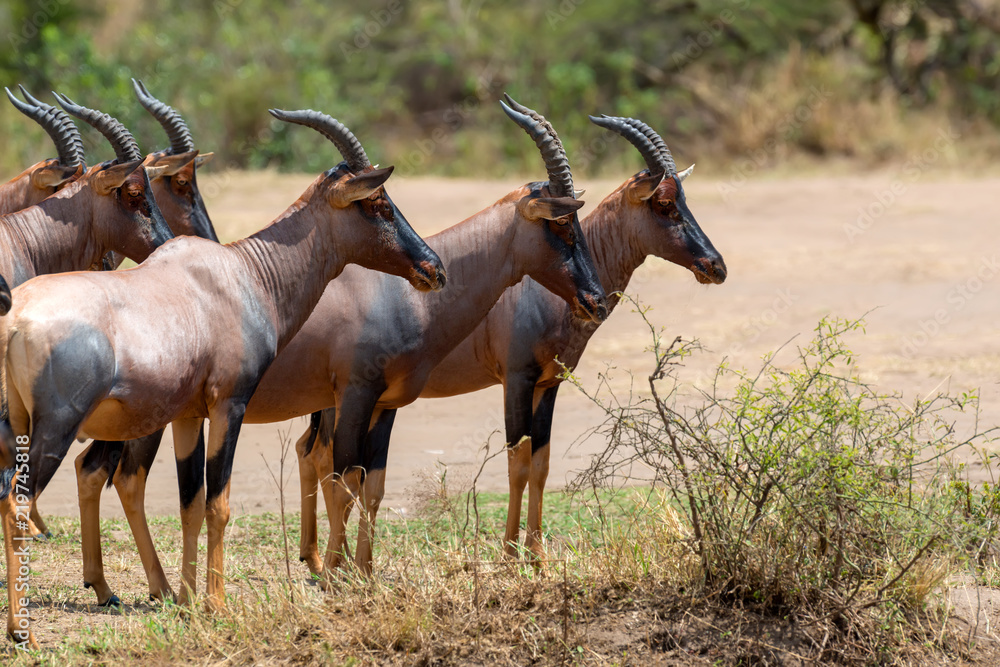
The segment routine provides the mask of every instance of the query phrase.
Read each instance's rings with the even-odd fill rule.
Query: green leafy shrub
[[[877,644],[906,625],[907,620],[934,610],[947,581],[963,570],[975,572],[996,553],[998,495],[995,485],[972,486],[950,455],[960,448],[974,451],[990,439],[996,429],[978,430],[976,395],[942,395],[911,401],[864,383],[853,372],[854,357],[844,338],[862,327],[861,321],[821,320],[811,343],[800,348],[793,364],[778,364],[779,355],[769,355],[755,374],[721,365],[707,391],[694,390],[677,379],[684,359],[698,347],[678,339],[666,345],[652,325],[654,368],[648,379],[649,396],[597,400],[609,417],[603,429],[609,443],[581,483],[598,484],[625,470],[634,480],[640,470],[651,470],[650,482],[667,490],[688,526],[690,551],[700,564],[696,579],[701,589],[735,603],[813,623],[830,622],[838,630]]]

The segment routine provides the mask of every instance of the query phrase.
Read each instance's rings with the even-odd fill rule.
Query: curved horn
[[[665,142],[658,133],[645,123],[637,119],[631,118],[622,118],[625,122],[631,125],[643,133],[654,144],[666,166],[666,171],[667,175],[672,175],[677,173],[677,168],[671,153]]]
[[[532,137],[540,151],[545,162],[551,190],[555,196],[574,197],[574,191],[571,171],[565,151],[552,125],[542,116],[533,110],[517,103],[505,92],[505,101],[500,102],[506,114]]]
[[[142,154],[134,138],[121,122],[105,113],[77,105],[68,98],[58,93],[53,92],[60,104],[67,112],[89,124],[102,133],[115,149],[117,163],[124,163],[137,160],[142,160]]]
[[[150,94],[142,82],[133,78],[132,82],[135,94],[142,105],[149,113],[153,115],[166,132],[170,141],[169,154],[185,153],[194,149],[194,143],[189,129],[185,122],[176,110],[162,102]]]
[[[4,87],[8,97],[18,110],[41,125],[56,145],[59,163],[65,166],[74,167],[84,163],[85,155],[81,136],[78,129],[68,115],[57,108],[39,101],[32,97],[23,86],[18,86],[28,103],[24,103],[14,96],[8,88]]]
[[[670,152],[666,150],[665,144],[653,130],[640,121],[628,118],[604,116],[599,117],[589,116],[592,122],[622,136],[636,147],[642,156],[651,174],[660,173],[671,175],[677,171],[672,159],[666,159]],[[657,143],[661,144],[666,152],[666,157],[657,145]],[[655,136],[658,142],[651,137],[650,133]]]
[[[371,166],[370,162],[360,142],[348,128],[338,121],[327,115],[317,111],[309,110],[288,111],[276,109],[269,109],[269,113],[276,118],[283,121],[302,125],[315,129],[332,142],[338,149],[350,169],[354,172],[359,172]]]

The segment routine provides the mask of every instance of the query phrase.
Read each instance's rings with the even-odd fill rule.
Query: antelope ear
[[[582,208],[585,202],[569,197],[550,198],[546,197],[533,197],[529,195],[518,201],[517,206],[520,213],[525,219],[534,221],[541,220],[556,220],[573,213]]]
[[[163,176],[167,176],[175,172],[171,171],[171,166],[165,165],[158,165],[154,166],[145,166],[146,175],[151,182],[156,178]]]
[[[170,176],[175,174],[193,161],[198,153],[197,149],[188,152],[172,155],[165,155],[160,157],[150,164],[146,166],[150,179],[154,178],[151,172],[151,168],[163,168],[162,171],[158,172],[156,176]]]
[[[628,197],[635,203],[643,202],[653,196],[664,177],[664,173],[656,173],[643,176],[636,178],[628,187]]]
[[[690,176],[694,169],[695,165],[696,164],[692,164],[691,166],[679,173],[677,175],[679,181],[682,182],[689,176]]]
[[[382,169],[377,169],[357,175],[334,185],[329,194],[334,205],[340,208],[344,208],[352,202],[366,198],[378,190],[387,180],[395,168],[390,166]]]
[[[31,174],[30,179],[33,186],[39,189],[44,189],[53,187],[57,187],[73,179],[82,172],[81,166],[71,167],[58,164],[48,165],[36,170]]]
[[[125,181],[137,168],[141,167],[142,163],[139,159],[125,163],[112,165],[96,173],[91,180],[93,189],[100,195],[107,195],[114,190],[122,186]],[[152,172],[156,170],[156,167],[150,167],[146,172]]]
[[[214,158],[214,152],[213,152],[199,154],[195,159],[195,166],[198,167],[210,161]]]

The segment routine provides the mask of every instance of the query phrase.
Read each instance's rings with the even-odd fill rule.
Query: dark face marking
[[[358,259],[358,263],[366,268],[406,278],[417,289],[423,291],[442,289],[446,283],[446,273],[439,257],[412,228],[386,192],[383,185],[366,198],[354,201],[350,205],[359,216],[370,224],[371,239],[363,246],[366,250]],[[327,178],[335,182],[352,174],[344,162],[327,172]]]
[[[114,193],[114,197],[120,212],[125,218],[125,224],[132,227],[127,233],[113,229],[107,230],[111,237],[110,243],[120,247],[115,248],[136,261],[143,261],[154,250],[173,237],[153,196],[152,189],[145,169],[140,166],[131,173]]]
[[[164,217],[168,222],[174,235],[190,235],[218,242],[219,240],[197,185],[195,161],[193,160],[174,174],[157,178],[153,183],[154,195]]]
[[[684,191],[680,180],[676,175],[664,178],[654,194],[646,203],[657,229],[654,233],[657,240],[654,252],[657,256],[689,269],[700,283],[722,283],[726,278],[727,270],[722,257],[702,230],[687,205]]]
[[[582,319],[602,322],[607,316],[606,297],[579,222],[579,215],[575,212],[554,220],[541,220],[536,223],[543,225],[543,235],[549,252],[552,256],[552,262],[543,270],[529,272],[529,276],[550,291],[564,299],[571,307],[574,315]],[[531,197],[547,196],[542,189],[543,184],[531,183]]]

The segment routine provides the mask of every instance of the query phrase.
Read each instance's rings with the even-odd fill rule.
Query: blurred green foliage
[[[638,167],[640,158],[623,141],[609,141],[586,117],[594,113],[636,116],[647,121],[671,142],[724,154],[753,148],[750,139],[731,130],[745,111],[747,92],[774,84],[791,52],[837,63],[831,67],[806,67],[785,84],[793,91],[827,83],[809,78],[825,72],[837,86],[833,95],[876,99],[891,89],[901,108],[949,103],[949,114],[1000,121],[998,36],[993,23],[963,14],[942,17],[935,4],[905,0],[805,3],[794,0],[565,0],[544,2],[485,0],[377,0],[366,6],[320,0],[292,0],[279,4],[257,0],[166,1],[111,0],[97,8],[84,0],[8,0],[0,9],[0,24],[10,31],[0,40],[0,76],[7,87],[20,83],[45,100],[53,88],[81,103],[110,112],[131,127],[144,151],[163,146],[164,138],[133,97],[129,77],[141,78],[154,94],[183,113],[201,150],[215,150],[223,167],[318,171],[337,161],[333,148],[308,131],[284,126],[266,114],[267,107],[319,109],[343,121],[357,133],[375,162],[394,163],[403,173],[494,174],[538,169],[538,160],[517,128],[505,121],[495,104],[504,90],[548,116],[561,134],[575,169],[584,173]],[[54,152],[42,133],[8,105],[0,105],[0,131],[7,140],[0,167],[11,173]],[[807,127],[781,138],[810,152],[864,154]],[[90,162],[109,158],[112,150],[86,130]],[[782,103],[803,104],[796,93]]]

